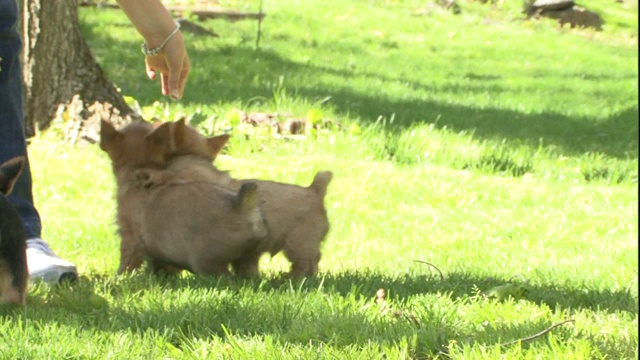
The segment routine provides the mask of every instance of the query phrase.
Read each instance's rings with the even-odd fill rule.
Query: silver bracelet
[[[161,45],[152,49],[149,49],[146,44],[144,41],[141,45],[141,49],[142,53],[146,56],[154,56],[161,52],[170,39],[180,30],[180,23],[177,21],[175,21],[176,27],[176,29],[170,34],[168,36]]]

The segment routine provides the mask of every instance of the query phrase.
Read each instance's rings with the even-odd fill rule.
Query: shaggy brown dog
[[[239,180],[231,178],[226,172],[219,171],[211,163],[228,138],[206,138],[180,120],[172,126],[172,153],[182,155],[170,157],[166,170],[146,169],[138,171],[138,177],[144,180],[145,187],[151,189],[160,186],[186,184],[214,183],[236,191],[246,184],[255,182],[258,186],[259,204],[265,219],[268,233],[265,240],[236,259],[232,263],[235,272],[240,275],[253,275],[258,273],[258,261],[263,253],[268,252],[273,256],[282,250],[291,263],[290,276],[316,275],[321,254],[320,245],[329,230],[329,223],[324,203],[324,199],[332,174],[326,171],[317,173],[311,185],[306,187],[270,181],[250,179]],[[215,142],[219,146],[210,146]]]
[[[117,205],[116,221],[121,239],[120,248],[120,264],[117,272],[131,271],[142,266],[144,260],[140,240],[140,219],[139,212],[147,194],[139,190],[134,171],[140,167],[161,168],[166,166],[165,154],[169,138],[169,125],[163,125],[154,131],[154,127],[150,123],[139,122],[131,123],[119,132],[109,122],[101,121],[100,148],[107,153],[112,163],[112,169],[116,179],[117,189],[116,201]]]
[[[168,265],[186,269],[199,274],[229,274],[228,268],[230,263],[259,247],[266,233],[264,220],[257,206],[257,188],[255,183],[244,184],[237,193],[210,183],[194,183],[183,185],[168,185],[156,187],[147,191],[148,201],[141,213],[141,241],[145,255],[149,258],[152,269],[163,269]]]
[[[146,258],[152,271],[183,269],[202,274],[226,274],[231,261],[254,249],[266,234],[264,220],[257,205],[257,189],[255,183],[244,184],[237,192],[212,184],[171,184],[145,189],[140,186],[144,181],[138,172],[139,168],[152,169],[161,169],[168,165],[165,159],[172,146],[170,142],[171,124],[166,123],[156,128],[147,123],[133,123],[118,132],[109,122],[102,122],[100,146],[110,157],[118,188],[117,201],[117,221],[121,238],[121,259],[118,273],[139,268]]]

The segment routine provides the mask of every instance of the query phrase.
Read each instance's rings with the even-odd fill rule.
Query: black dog
[[[24,157],[16,157],[0,165],[0,303],[11,303],[17,305],[24,305],[28,279],[28,270],[26,258],[26,233],[17,211],[5,196],[9,194],[22,170],[26,161]]]

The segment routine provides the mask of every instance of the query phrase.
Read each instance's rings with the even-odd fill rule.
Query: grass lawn
[[[458,16],[418,0],[308,2],[284,0],[263,3],[266,16],[258,33],[257,21],[209,20],[197,23],[221,35],[217,39],[186,33],[193,67],[184,99],[175,103],[161,98],[158,84],[146,80],[138,47],[141,40],[119,10],[81,8],[83,33],[108,76],[146,117],[173,120],[184,114],[205,134],[230,132],[233,139],[215,163],[236,177],[253,177],[307,185],[319,169],[334,172],[326,202],[332,228],[324,244],[319,277],[291,281],[280,276],[290,265],[282,255],[261,258],[262,277],[248,280],[183,275],[178,278],[159,278],[143,272],[117,277],[119,242],[115,226],[115,184],[106,154],[93,144],[63,143],[59,123],[32,139],[30,149],[36,200],[44,222],[44,237],[61,256],[76,263],[82,276],[78,283],[56,287],[33,283],[24,309],[0,307],[0,357],[10,359],[76,358],[89,359],[432,359],[637,359],[638,355],[638,0],[603,5],[599,0],[582,0],[580,5],[599,11],[606,22],[602,32],[558,27],[552,20],[523,20],[519,1],[493,6],[461,1]],[[240,125],[239,111],[271,113],[276,120],[301,119],[324,126],[297,137],[274,137],[270,128]],[[225,1],[223,5],[246,11],[258,11],[259,1]],[[387,296],[376,301],[377,290],[384,289]]]

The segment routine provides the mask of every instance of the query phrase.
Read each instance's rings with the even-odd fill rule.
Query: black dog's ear
[[[0,165],[0,193],[7,195],[11,192],[16,181],[23,169],[27,159],[23,156],[19,156],[11,159]]]

